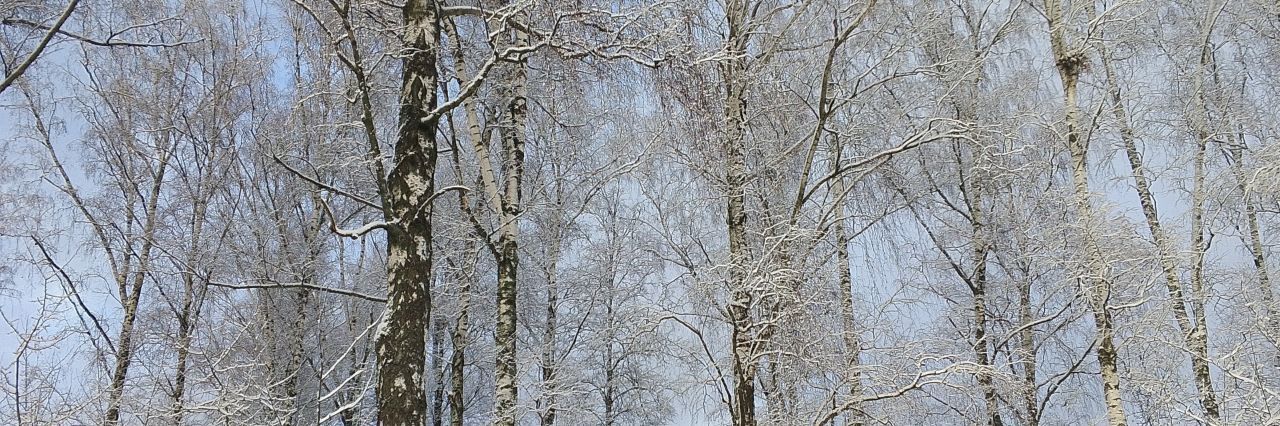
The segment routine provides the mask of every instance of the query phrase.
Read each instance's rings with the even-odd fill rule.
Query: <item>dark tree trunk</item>
[[[428,112],[435,108],[437,83],[436,58],[439,39],[438,5],[432,0],[410,0],[403,7],[407,55],[403,60],[403,79],[400,95],[399,132],[395,147],[393,165],[386,179],[386,214],[393,224],[387,228],[387,304],[377,343],[378,380],[377,387],[379,424],[390,426],[420,426],[426,423],[428,407],[424,387],[425,335],[428,318],[432,246],[431,207],[430,198],[434,191],[434,176],[436,157],[435,120],[428,120]]]

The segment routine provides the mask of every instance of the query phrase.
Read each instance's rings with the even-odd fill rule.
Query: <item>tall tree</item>
[[[378,337],[378,421],[386,425],[422,425],[427,421],[427,403],[425,391],[426,333],[428,321],[430,283],[432,272],[432,197],[435,191],[436,139],[437,116],[431,115],[436,107],[437,75],[436,62],[440,37],[439,6],[434,0],[409,0],[402,8],[406,54],[402,62],[402,81],[400,90],[398,131],[391,168],[386,178],[384,200],[387,229],[387,304]]]
[[[1119,363],[1115,342],[1115,324],[1109,303],[1111,299],[1112,281],[1110,266],[1097,240],[1100,219],[1092,203],[1093,195],[1089,187],[1089,171],[1088,154],[1091,130],[1085,129],[1080,110],[1079,85],[1081,74],[1088,65],[1084,42],[1068,40],[1068,27],[1073,24],[1066,19],[1066,6],[1059,0],[1044,1],[1045,16],[1049,26],[1051,48],[1064,95],[1065,140],[1068,148],[1075,206],[1083,242],[1084,260],[1078,273],[1080,284],[1088,299],[1097,332],[1096,360],[1099,366],[1108,421],[1113,426],[1123,425],[1127,422],[1120,390]]]

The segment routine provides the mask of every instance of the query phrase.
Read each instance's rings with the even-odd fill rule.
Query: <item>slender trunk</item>
[[[1219,406],[1214,394],[1209,363],[1206,303],[1208,291],[1204,279],[1205,259],[1208,243],[1205,238],[1204,207],[1207,195],[1205,185],[1207,143],[1210,138],[1209,122],[1210,116],[1205,81],[1205,77],[1212,60],[1209,39],[1217,15],[1206,24],[1198,71],[1195,76],[1194,91],[1199,110],[1197,115],[1190,120],[1196,137],[1193,170],[1193,182],[1191,210],[1191,230],[1192,260],[1190,282],[1192,295],[1190,303],[1194,317],[1194,324],[1188,335],[1189,348],[1193,355],[1193,372],[1207,418],[1211,424],[1217,423],[1219,418]]]
[[[1199,343],[1196,336],[1198,327],[1193,327],[1186,308],[1186,301],[1177,269],[1177,262],[1172,250],[1172,243],[1163,231],[1149,183],[1145,175],[1145,166],[1138,150],[1133,130],[1129,124],[1121,93],[1110,58],[1104,47],[1101,53],[1102,61],[1113,108],[1113,113],[1120,126],[1119,133],[1128,158],[1136,189],[1148,228],[1156,244],[1160,263],[1176,324],[1184,337],[1184,342],[1192,353],[1191,361],[1193,371],[1196,375],[1196,386],[1208,419],[1214,423],[1218,420],[1217,405],[1208,373],[1207,347]],[[1202,175],[1199,174],[1203,164],[1203,151],[1197,153],[1197,185],[1202,184]],[[1192,222],[1199,222],[1198,215]]]
[[[521,188],[523,176],[524,149],[526,138],[527,95],[526,90],[526,58],[522,54],[510,60],[515,64],[507,83],[507,103],[504,116],[503,146],[505,156],[503,165],[505,182],[501,204],[499,232],[497,245],[498,254],[497,323],[495,337],[496,353],[495,392],[495,426],[515,426],[516,403],[518,399],[516,353],[518,242],[519,217],[522,211]],[[529,44],[528,35],[522,31],[513,30],[514,46],[523,47]],[[518,16],[511,19],[519,21]]]
[[[556,235],[550,243],[553,248],[546,259],[550,264],[545,272],[545,277],[547,281],[547,295],[546,318],[541,359],[543,393],[540,404],[544,410],[540,420],[543,426],[550,426],[555,423],[556,413],[556,395],[555,382],[557,373],[556,344],[559,295],[556,267],[559,256],[560,233],[557,229]]]
[[[305,347],[307,312],[310,297],[309,290],[301,288],[295,290],[293,296],[294,306],[296,310],[293,315],[294,319],[289,329],[291,341],[289,343],[290,352],[289,359],[285,372],[288,377],[284,394],[285,402],[285,407],[289,407],[289,415],[282,420],[283,425],[296,424],[298,413],[302,412],[297,405],[299,390],[299,383],[305,351]],[[307,276],[303,282],[314,282],[314,276]]]
[[[849,249],[850,240],[845,225],[845,200],[842,195],[847,191],[843,176],[832,180],[831,192],[837,195],[837,213],[834,223],[834,233],[836,241],[837,269],[841,302],[842,337],[845,351],[849,398],[854,401],[862,397],[862,383],[860,361],[861,340],[855,317],[854,297]],[[865,420],[860,404],[850,405],[846,418],[847,424],[861,426]],[[832,143],[832,158],[840,158],[839,143]],[[839,161],[831,161],[833,173],[838,166]]]
[[[403,61],[403,79],[400,94],[399,129],[392,167],[386,179],[387,194],[384,204],[396,224],[387,228],[387,303],[376,346],[379,375],[376,387],[379,423],[388,426],[420,426],[426,423],[427,404],[424,386],[425,350],[432,248],[431,197],[434,192],[434,175],[436,159],[435,120],[428,120],[427,112],[436,107],[436,58],[439,35],[438,5],[432,0],[410,0],[403,7],[407,53]]]
[[[988,415],[988,424],[992,426],[999,426],[1003,424],[1000,415],[992,378],[990,358],[987,347],[988,343],[985,330],[987,321],[985,306],[985,292],[974,293],[974,304],[973,308],[975,320],[975,344],[974,348],[977,361],[979,365],[984,370],[979,372],[978,377],[979,386],[982,390]]]
[[[170,146],[163,155],[157,168],[146,203],[142,233],[139,237],[143,243],[138,253],[137,268],[132,274],[132,288],[126,291],[125,281],[120,282],[124,312],[117,341],[117,355],[109,390],[108,406],[105,414],[104,425],[109,426],[119,425],[120,412],[124,389],[132,359],[134,328],[143,288],[149,271],[156,227],[159,220],[157,211],[160,195],[169,161],[175,148]],[[128,264],[127,258],[121,263]]]
[[[1070,50],[1065,39],[1062,5],[1056,0],[1046,2],[1045,8],[1050,29],[1050,43],[1064,92],[1065,119],[1067,127],[1066,137],[1071,159],[1075,202],[1082,229],[1086,262],[1081,279],[1090,302],[1091,311],[1097,330],[1097,347],[1096,354],[1103,386],[1103,396],[1109,425],[1120,426],[1127,423],[1121,397],[1117,353],[1114,343],[1114,327],[1111,313],[1107,306],[1111,291],[1106,262],[1094,234],[1094,227],[1098,226],[1090,199],[1087,163],[1088,140],[1083,139],[1078,101],[1078,82],[1080,73],[1087,59],[1082,51]]]
[[[760,356],[760,372],[765,374],[759,380],[762,401],[766,411],[765,423],[776,425],[788,424],[799,417],[795,411],[797,399],[795,377],[787,374],[788,365],[782,352],[774,352],[770,355]],[[756,354],[776,348],[785,349],[787,343],[772,341],[779,328],[781,319],[793,306],[791,302],[800,298],[802,280],[794,274],[783,274],[767,292],[771,293],[767,303],[763,303],[758,321],[754,323],[755,331],[749,334],[756,343],[752,353]],[[793,242],[785,241],[776,246],[776,259],[769,267],[774,270],[799,270],[804,267],[793,263]],[[766,196],[762,201],[762,223],[788,223],[788,227],[781,229],[791,229],[796,225],[797,215],[792,215],[790,222],[782,222]],[[779,228],[773,226],[767,238],[787,238],[786,231],[778,232]]]
[[[1203,277],[1205,252],[1208,248],[1204,236],[1204,225],[1203,214],[1205,198],[1205,153],[1208,135],[1197,142],[1194,164],[1193,191],[1191,208],[1193,261],[1191,275],[1191,284],[1193,295],[1191,304],[1194,310],[1195,324],[1188,337],[1193,357],[1193,370],[1196,380],[1196,384],[1201,396],[1201,402],[1210,423],[1216,423],[1219,416],[1219,409],[1213,390],[1208,361],[1208,330],[1205,312],[1205,302],[1207,295]]]
[[[610,245],[606,254],[603,289],[605,297],[604,304],[605,311],[603,321],[604,329],[608,331],[608,340],[604,344],[603,365],[604,382],[601,393],[603,408],[603,426],[614,426],[617,422],[617,399],[620,395],[617,373],[621,359],[625,359],[625,352],[621,354],[615,353],[615,343],[618,339],[618,320],[616,310],[618,299],[617,267],[621,257],[618,224],[618,209],[615,203],[606,203],[608,226],[608,240]]]
[[[117,355],[110,386],[108,406],[104,423],[108,426],[113,426],[119,424],[120,410],[124,388],[131,362],[133,347],[134,328],[143,285],[145,278],[151,245],[149,237],[144,245],[138,269],[134,275],[134,283],[129,297],[125,299],[123,308],[124,314],[117,340],[118,344]]]
[[[1003,425],[999,410],[992,374],[994,368],[991,364],[987,334],[986,288],[987,284],[987,259],[989,248],[983,235],[984,229],[983,218],[980,205],[981,199],[976,190],[974,193],[970,213],[972,224],[974,250],[973,259],[975,266],[972,293],[973,299],[974,335],[975,339],[974,348],[976,360],[982,369],[977,376],[979,385],[983,393],[990,426],[999,426]]]
[[[362,375],[361,386],[348,386],[343,391],[340,398],[335,398],[333,402],[335,408],[341,408],[350,402],[358,400],[364,387],[364,378],[369,375]],[[341,410],[340,421],[343,426],[354,426],[360,417],[361,404],[355,404],[351,407]],[[345,369],[346,376],[350,377],[363,370],[367,363],[367,352],[363,358],[352,355],[348,364]],[[354,336],[361,332],[368,324],[360,324],[360,316],[349,311],[347,323],[347,330],[348,335]],[[363,247],[360,251],[360,258],[356,264],[364,264],[364,251]]]
[[[183,420],[188,360],[190,352],[191,337],[194,327],[194,319],[199,315],[195,311],[195,265],[199,261],[197,254],[201,246],[201,239],[207,203],[203,201],[197,201],[193,208],[193,212],[190,244],[182,275],[183,293],[178,319],[178,332],[177,355],[175,379],[172,395],[172,420],[174,425],[181,425]]]
[[[785,405],[785,397],[779,386],[778,373],[779,364],[776,357],[766,356],[762,357],[759,367],[760,372],[759,385],[759,390],[765,410],[764,424],[780,424],[786,418],[784,413]]]
[[[285,314],[284,307],[271,302],[263,313],[274,332],[275,318],[292,319],[284,330],[285,336],[276,335],[271,341],[271,354],[278,354],[277,345],[287,348],[288,357],[283,357],[284,364],[282,369],[278,368],[274,357],[268,367],[273,383],[281,383],[283,387],[282,395],[277,397],[284,403],[272,408],[279,413],[284,413],[279,420],[280,425],[288,425],[296,423],[297,417],[301,411],[297,404],[299,392],[299,380],[305,348],[305,340],[306,308],[310,297],[308,289],[300,288],[285,292],[292,295],[292,305],[286,305],[293,309],[292,314]],[[290,280],[307,283],[314,283],[316,275],[309,263],[320,257],[320,251],[313,233],[322,226],[317,216],[317,222],[312,225],[316,228],[306,229],[302,235],[302,245],[308,248],[306,257],[298,260],[289,255],[285,261],[288,265],[287,276]],[[284,245],[293,242],[290,231],[287,225],[294,218],[287,218],[281,213],[286,210],[276,208],[270,211],[275,224],[279,244]],[[311,201],[314,205],[319,203],[318,194],[313,192]],[[302,202],[296,202],[290,207],[294,210],[302,209]]]
[[[731,406],[733,426],[755,426],[755,381],[756,371],[754,347],[756,343],[753,335],[750,307],[753,303],[753,293],[748,287],[746,274],[748,258],[746,235],[745,191],[747,177],[745,157],[745,71],[747,6],[744,0],[731,0],[726,8],[729,31],[726,49],[731,58],[726,60],[722,68],[725,90],[725,110],[726,194],[727,228],[729,247],[729,287],[731,291],[731,300],[727,310],[731,324],[732,371],[734,384]]]
[[[954,146],[960,191],[968,210],[971,232],[970,238],[973,249],[971,260],[974,268],[969,284],[972,297],[972,311],[974,323],[974,348],[975,358],[981,369],[977,375],[977,382],[983,394],[988,426],[1003,426],[992,376],[995,369],[992,365],[990,344],[987,336],[988,316],[986,303],[988,282],[988,258],[991,248],[988,242],[983,179],[986,168],[981,164],[982,158],[980,153],[971,154],[971,160],[966,164],[962,142],[957,140]],[[965,122],[976,122],[977,116],[973,103],[979,93],[979,77],[966,80],[965,97],[954,101],[958,119]]]
[[[463,105],[468,123],[469,134],[479,168],[479,179],[492,209],[499,219],[496,241],[490,239],[484,231],[477,231],[477,237],[487,239],[497,264],[498,284],[496,294],[497,317],[495,331],[495,425],[511,426],[515,424],[515,405],[518,399],[516,353],[518,246],[519,217],[522,209],[521,200],[527,108],[526,99],[527,60],[523,52],[502,59],[514,65],[504,87],[507,103],[501,118],[504,180],[502,188],[498,185],[497,174],[491,163],[491,154],[483,134],[474,103],[470,100],[464,100]],[[499,50],[507,47],[522,48],[529,45],[528,35],[522,31],[512,29],[510,43],[500,43]],[[465,59],[460,43],[455,40],[455,73],[460,80],[466,76]],[[510,17],[515,28],[524,28],[520,14]],[[455,394],[461,398],[460,386]],[[450,33],[456,33],[456,29],[449,27]],[[462,408],[459,400],[454,406]],[[455,358],[460,356],[455,347]],[[454,420],[461,421],[460,414]]]
[[[553,387],[556,375],[554,340],[555,336],[555,303],[559,303],[556,296],[550,294],[548,301],[547,316],[547,328],[544,338],[548,339],[548,343],[545,344],[542,355],[542,379],[545,393],[542,398],[544,412],[541,418],[541,425],[548,426],[555,424],[556,410],[556,400]]]
[[[1258,284],[1261,298],[1266,310],[1266,329],[1263,334],[1274,342],[1280,330],[1280,309],[1275,304],[1273,290],[1270,283],[1268,270],[1257,217],[1257,208],[1251,198],[1243,165],[1245,147],[1242,140],[1238,140],[1234,137],[1229,137],[1229,151],[1232,161],[1232,170],[1243,205],[1248,235],[1247,246],[1250,250],[1251,258],[1258,275]],[[1275,368],[1280,369],[1280,351],[1278,349],[1274,363]]]
[[[191,272],[186,272],[183,279],[184,283],[184,293],[178,320],[178,336],[176,369],[173,392],[171,396],[172,400],[172,424],[181,425],[183,421],[185,391],[187,376],[187,368],[190,349],[193,316],[192,311],[194,303],[194,286]]]
[[[540,423],[544,426],[550,426],[555,424],[557,413],[557,397],[558,387],[556,383],[558,370],[557,352],[559,289],[558,268],[566,220],[563,211],[565,200],[564,187],[557,183],[554,189],[555,196],[552,200],[556,217],[549,227],[553,232],[547,244],[548,250],[543,253],[544,261],[546,265],[543,272],[546,283],[545,327],[543,331],[543,347],[540,355],[542,390],[538,403],[540,410]]]
[[[457,321],[452,333],[452,351],[449,368],[450,372],[450,388],[448,395],[451,426],[462,426],[465,408],[463,395],[465,390],[465,353],[468,342],[469,319],[468,317],[472,282],[475,278],[474,272],[468,268],[460,273],[461,289],[460,287],[459,312]],[[476,253],[475,249],[467,249],[465,253]],[[463,265],[469,265],[465,261]]]
[[[604,363],[605,367],[604,372],[605,378],[602,393],[602,401],[604,410],[603,417],[603,424],[606,426],[614,426],[617,416],[615,406],[615,402],[617,390],[617,385],[616,381],[614,345],[611,343],[605,346]],[[606,309],[605,323],[612,328],[614,319],[613,299],[610,295]]]
[[[460,284],[459,295],[459,311],[451,336],[452,349],[449,364],[450,388],[447,396],[451,426],[462,426],[465,413],[465,379],[466,349],[469,343],[469,308],[473,283],[477,280],[473,260],[478,254],[474,239],[465,239],[463,252],[469,257],[455,267],[457,280]],[[476,177],[478,186],[483,188],[486,195],[482,198],[494,203],[496,210],[500,210],[496,185],[485,140],[473,101],[469,98],[463,101],[463,109],[467,123],[468,135],[476,154],[476,160],[481,172]],[[460,86],[467,77],[464,51],[454,23],[450,20],[445,20],[442,29],[448,39],[452,40],[452,52],[455,78]],[[455,138],[451,151],[455,176],[459,183],[465,181],[461,163],[460,148]],[[458,205],[473,223],[478,223],[471,206],[471,200],[466,191],[458,191]],[[476,238],[487,238],[485,233],[477,230]],[[454,123],[447,115],[451,129]]]
[[[1028,425],[1039,425],[1037,374],[1037,353],[1035,345],[1035,332],[1034,327],[1025,327],[1019,333],[1022,356],[1021,364],[1023,371],[1024,389],[1023,402],[1027,417]],[[1029,262],[1019,259],[1020,269],[1022,270],[1023,280],[1020,286],[1019,299],[1019,316],[1021,324],[1031,324],[1034,319],[1031,307],[1031,299],[1032,279]]]
[[[1084,233],[1087,270],[1083,278],[1098,336],[1097,359],[1100,369],[1108,421],[1113,426],[1118,426],[1127,424],[1120,394],[1117,355],[1113,340],[1114,331],[1112,317],[1107,305],[1110,295],[1110,281],[1105,275],[1107,269],[1099,247],[1089,228],[1096,225],[1089,199],[1090,195],[1088,188],[1086,155],[1085,148],[1079,139],[1078,130],[1078,111],[1070,112],[1076,108],[1068,106],[1069,123],[1068,138],[1071,151],[1075,199],[1081,222],[1085,225]],[[1068,96],[1069,102],[1074,104],[1075,90],[1074,81]]]
[[[1105,277],[1106,269],[1100,250],[1090,230],[1085,230],[1087,271],[1085,281],[1098,336],[1097,360],[1100,368],[1108,420],[1114,426],[1126,424],[1120,393],[1116,351],[1113,340],[1113,322],[1107,304],[1110,294],[1110,281]],[[1069,130],[1069,142],[1072,146],[1073,176],[1077,209],[1086,228],[1094,225],[1087,178],[1085,149],[1081,144],[1075,130]],[[1074,100],[1074,86],[1068,98]]]
[[[447,322],[441,318],[436,318],[433,323],[432,347],[433,346],[432,368],[431,370],[436,376],[433,388],[431,422],[432,426],[443,426],[445,366],[443,364],[445,340],[444,332]]]

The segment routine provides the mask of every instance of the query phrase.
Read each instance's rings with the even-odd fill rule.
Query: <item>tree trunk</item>
[[[1257,209],[1251,198],[1243,165],[1245,147],[1242,140],[1238,140],[1234,137],[1229,137],[1229,151],[1232,161],[1232,169],[1244,209],[1248,235],[1248,247],[1250,251],[1252,261],[1258,274],[1258,284],[1261,298],[1266,310],[1266,321],[1264,335],[1275,343],[1277,334],[1280,333],[1280,307],[1276,306],[1271,285],[1257,218]],[[1273,367],[1280,370],[1280,347],[1278,347]]]
[[[990,344],[987,336],[988,320],[987,306],[988,268],[988,258],[991,248],[988,242],[983,182],[986,168],[978,162],[982,161],[981,153],[970,154],[971,160],[966,164],[962,142],[957,140],[954,146],[958,175],[959,188],[968,212],[971,235],[973,271],[969,284],[972,297],[972,311],[974,323],[974,348],[975,358],[981,369],[977,375],[977,382],[983,394],[988,426],[1003,426],[992,376],[995,369],[992,365]],[[977,114],[974,103],[980,91],[979,77],[965,80],[964,99],[954,100],[958,120],[965,122],[976,122]],[[984,149],[979,146],[976,151]]]
[[[614,343],[618,337],[618,315],[615,308],[619,301],[617,296],[618,284],[617,279],[620,256],[619,250],[618,213],[617,204],[606,203],[608,217],[607,237],[610,244],[605,260],[604,283],[604,315],[602,319],[605,330],[609,331],[608,340],[604,345],[603,368],[604,380],[601,391],[603,410],[603,426],[615,426],[619,412],[616,406],[621,393],[619,387],[626,383],[619,383],[618,372],[620,361],[626,358],[625,350],[621,353],[616,353]]]
[[[184,272],[184,293],[178,318],[178,332],[177,355],[174,386],[172,394],[172,424],[181,426],[183,419],[187,369],[193,326],[193,318],[198,315],[193,314],[194,298],[194,286],[191,272]]]
[[[1208,343],[1209,337],[1206,308],[1208,291],[1204,279],[1205,259],[1208,243],[1205,239],[1204,205],[1206,200],[1205,175],[1207,143],[1211,137],[1207,87],[1204,79],[1214,61],[1209,40],[1218,15],[1212,15],[1204,26],[1199,67],[1195,76],[1194,89],[1199,114],[1192,117],[1191,122],[1196,137],[1195,154],[1193,162],[1193,182],[1191,210],[1191,241],[1193,253],[1191,275],[1191,305],[1195,323],[1187,338],[1194,358],[1193,370],[1202,405],[1211,424],[1219,422],[1219,406],[1214,393],[1209,363]]]
[[[557,361],[556,346],[559,292],[556,269],[558,262],[561,242],[560,237],[559,222],[552,241],[548,243],[552,248],[545,261],[550,262],[545,272],[545,278],[547,282],[547,296],[545,312],[546,317],[541,358],[541,373],[544,393],[539,400],[543,410],[540,420],[542,426],[554,426],[557,412],[555,382],[557,375]],[[562,205],[563,200],[558,200],[558,205]]]
[[[512,64],[503,88],[506,99],[506,106],[500,118],[503,149],[503,186],[499,188],[497,174],[491,162],[491,152],[484,137],[474,102],[468,99],[463,101],[468,127],[468,134],[473,146],[479,171],[478,178],[493,211],[500,221],[491,240],[487,232],[477,229],[477,237],[485,240],[494,255],[498,270],[496,298],[497,314],[494,342],[496,348],[494,380],[495,425],[514,426],[516,419],[516,403],[518,398],[516,352],[518,248],[519,217],[522,210],[521,191],[526,133],[527,102],[526,98],[527,60],[524,52],[515,52],[500,59]],[[496,54],[503,55],[508,48],[523,49],[529,46],[529,36],[521,29],[509,29],[510,41],[498,43]],[[461,45],[455,36],[454,66],[457,78],[462,81],[466,74],[465,59]],[[525,28],[520,13],[516,13],[507,24],[515,28]],[[455,373],[461,373],[460,355],[455,347]],[[451,396],[461,398],[461,389],[459,384]],[[456,404],[451,401],[451,408],[462,408],[460,399]],[[471,214],[463,197],[464,210]],[[456,33],[456,28],[449,27],[450,33]],[[453,420],[460,422],[460,414]]]
[[[1192,299],[1191,303],[1196,322],[1187,337],[1193,360],[1193,372],[1203,408],[1210,423],[1216,423],[1219,416],[1219,409],[1213,389],[1208,360],[1208,326],[1205,311],[1205,303],[1207,295],[1203,277],[1205,252],[1208,248],[1204,236],[1204,223],[1203,214],[1205,199],[1205,158],[1208,135],[1203,133],[1197,139],[1194,168],[1191,214],[1193,261],[1191,275]]]
[[[425,425],[428,408],[424,389],[425,333],[427,324],[429,280],[431,275],[432,235],[430,198],[433,194],[436,151],[435,120],[428,120],[427,113],[436,106],[436,51],[439,41],[438,6],[434,0],[409,0],[403,7],[407,55],[403,60],[403,80],[400,94],[399,133],[395,148],[393,165],[387,177],[386,211],[395,223],[387,228],[387,303],[376,346],[379,373],[377,387],[379,424],[390,426]]]
[[[757,369],[754,351],[755,344],[750,307],[753,303],[753,294],[748,286],[746,274],[748,261],[745,202],[745,191],[747,177],[745,157],[745,95],[746,47],[748,35],[746,31],[747,7],[745,0],[730,0],[726,9],[729,32],[725,48],[731,58],[724,61],[722,72],[725,88],[725,108],[726,196],[727,228],[729,247],[729,284],[731,300],[727,310],[731,324],[732,373],[734,380],[733,394],[731,400],[731,417],[734,426],[755,426],[755,378]]]
[[[297,423],[297,417],[301,409],[297,404],[302,367],[305,354],[305,347],[307,312],[310,298],[310,291],[304,288],[300,288],[293,291],[293,300],[295,309],[293,322],[290,326],[289,358],[285,373],[288,378],[284,395],[288,414],[282,421],[282,425],[289,425]],[[305,277],[303,282],[314,282],[314,275]]]
[[[495,339],[497,347],[497,364],[495,374],[495,426],[514,426],[517,395],[515,350],[516,352],[516,278],[518,267],[517,246],[513,238],[504,238],[500,244],[500,254],[498,262],[498,287],[497,291],[498,319]]]
[[[433,320],[432,339],[433,354],[432,361],[432,371],[436,376],[433,387],[431,419],[431,426],[442,426],[443,424],[445,367],[443,364],[445,340],[444,330],[447,325],[447,321],[438,317]]]
[[[605,345],[604,364],[604,383],[602,393],[602,401],[604,410],[603,417],[603,424],[606,426],[614,426],[617,417],[615,405],[616,403],[617,385],[616,380],[614,344]],[[606,307],[606,315],[605,320],[608,327],[612,327],[614,319],[613,299],[610,295]]]
[[[844,176],[832,179],[831,192],[837,195],[836,217],[834,221],[834,232],[836,240],[837,269],[841,302],[842,334],[845,352],[849,385],[848,393],[851,400],[860,400],[862,391],[860,359],[861,339],[855,315],[854,297],[849,249],[850,240],[845,225],[845,199],[843,195],[846,191]],[[846,419],[847,424],[861,426],[864,420],[864,414],[859,403],[850,406]],[[833,141],[831,157],[835,159],[841,158],[839,142]],[[839,165],[839,161],[832,161],[831,166],[834,173]]]
[[[527,113],[526,96],[526,58],[522,53],[510,59],[514,64],[512,73],[506,82],[507,98],[503,124],[504,172],[505,183],[502,196],[497,247],[498,253],[497,323],[495,337],[495,343],[497,347],[495,381],[495,426],[514,426],[516,421],[517,383],[516,344],[517,306],[518,238],[519,219],[522,209],[521,187],[523,176],[524,148],[526,139],[526,117]],[[515,48],[528,46],[528,35],[522,31],[512,30]],[[518,16],[512,20],[520,21]],[[524,25],[517,22],[516,27]]]
[[[195,320],[199,315],[196,301],[195,274],[194,267],[199,260],[197,254],[201,247],[201,239],[207,203],[205,200],[198,200],[193,207],[192,225],[189,250],[182,273],[183,293],[178,319],[178,332],[177,355],[174,386],[172,394],[172,425],[182,425],[185,408],[184,404],[191,339]]]
[[[125,281],[129,273],[117,274],[124,314],[117,340],[117,354],[109,391],[108,407],[105,414],[104,425],[113,426],[120,424],[120,412],[124,389],[132,359],[134,328],[142,292],[150,267],[151,258],[150,254],[154,246],[156,227],[159,220],[157,209],[168,164],[176,148],[170,145],[162,156],[149,192],[149,197],[146,201],[142,233],[139,237],[142,241],[141,249],[137,256],[137,268],[132,274],[132,286],[130,290]],[[127,255],[122,263],[128,264]]]
[[[1050,32],[1050,43],[1064,92],[1065,119],[1067,127],[1066,137],[1071,160],[1075,203],[1082,229],[1086,262],[1080,278],[1090,302],[1091,311],[1097,330],[1097,348],[1096,355],[1103,386],[1103,397],[1109,425],[1120,426],[1127,423],[1122,403],[1112,316],[1107,306],[1111,291],[1107,265],[1092,229],[1098,225],[1090,200],[1091,196],[1088,180],[1087,158],[1088,142],[1081,136],[1081,124],[1078,100],[1078,82],[1080,73],[1087,59],[1082,51],[1071,49],[1066,45],[1062,6],[1058,0],[1047,1],[1045,6]]]
[[[1037,377],[1037,351],[1035,345],[1035,327],[1025,326],[1019,333],[1021,349],[1023,353],[1021,363],[1023,374],[1024,387],[1023,404],[1026,412],[1028,425],[1034,426],[1039,424],[1039,417]],[[1023,277],[1019,293],[1019,313],[1020,323],[1025,325],[1030,324],[1035,320],[1031,308],[1031,294],[1033,283],[1029,262],[1019,259],[1018,263]]]
[[[1142,210],[1150,232],[1155,242],[1175,321],[1184,338],[1184,342],[1192,353],[1192,369],[1196,376],[1196,386],[1201,396],[1201,402],[1206,411],[1206,416],[1212,423],[1218,420],[1217,405],[1208,374],[1207,347],[1200,345],[1196,338],[1197,328],[1192,325],[1186,307],[1186,300],[1177,270],[1177,261],[1173,253],[1172,243],[1163,230],[1145,172],[1145,166],[1138,150],[1133,130],[1129,124],[1127,112],[1109,55],[1104,46],[1100,52],[1115,117],[1120,127],[1119,132],[1130,166]],[[1197,171],[1203,167],[1203,151],[1197,153]],[[1202,184],[1202,174],[1197,173],[1196,185]],[[1199,222],[1198,216],[1192,222]],[[1206,373],[1202,378],[1201,371]]]
[[[987,288],[987,260],[989,248],[986,242],[984,220],[980,190],[970,187],[965,192],[967,196],[973,197],[969,200],[972,231],[974,273],[972,293],[973,299],[974,333],[974,348],[976,360],[982,369],[977,376],[979,385],[983,393],[986,406],[988,423],[991,426],[1003,426],[992,377],[994,368],[991,364],[991,358],[987,333],[987,310],[986,306]]]
[[[460,288],[459,313],[451,338],[452,352],[449,365],[450,373],[450,389],[448,393],[448,398],[451,426],[462,426],[465,412],[464,398],[465,384],[465,353],[468,343],[469,318],[468,317],[472,283],[475,278],[475,273],[469,266],[465,266],[459,273]],[[468,244],[468,248],[464,252],[474,256],[479,253]],[[468,261],[461,265],[471,265]]]

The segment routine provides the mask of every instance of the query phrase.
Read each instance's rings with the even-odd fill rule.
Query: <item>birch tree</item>
[[[1068,6],[1058,1],[1044,2],[1045,15],[1049,26],[1051,48],[1064,95],[1065,140],[1069,151],[1075,206],[1081,228],[1086,260],[1080,271],[1080,285],[1089,300],[1097,333],[1096,359],[1099,366],[1108,421],[1112,425],[1127,424],[1121,394],[1117,355],[1114,339],[1114,323],[1109,304],[1111,289],[1111,273],[1104,254],[1099,246],[1096,226],[1099,219],[1092,204],[1088,178],[1089,172],[1088,154],[1091,130],[1086,129],[1080,112],[1079,85],[1081,74],[1088,65],[1087,42],[1068,40],[1068,32],[1073,23],[1068,20]],[[1072,15],[1079,13],[1078,8],[1072,3]],[[1092,26],[1085,35],[1092,32]]]

